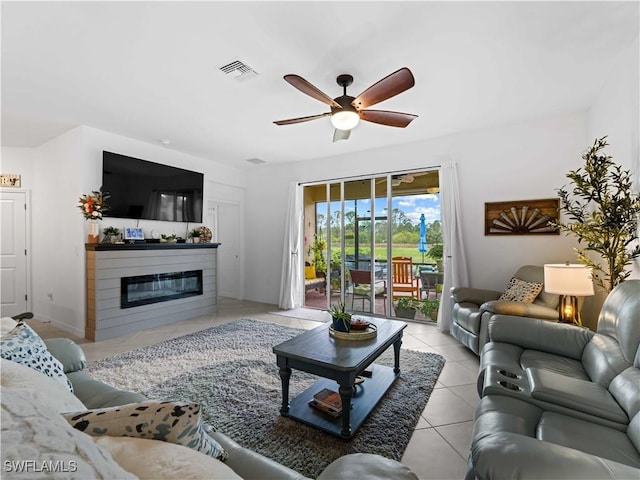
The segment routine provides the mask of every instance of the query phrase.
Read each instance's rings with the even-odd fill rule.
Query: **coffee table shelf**
[[[356,387],[356,391],[352,399],[352,406],[350,416],[351,427],[354,434],[372,411],[398,376],[393,372],[393,368],[385,366],[374,364],[372,376]],[[316,427],[337,436],[341,436],[342,422],[342,415],[333,417],[309,406],[308,402],[313,399],[313,395],[324,388],[328,388],[337,391],[339,387],[335,381],[322,378],[291,401],[289,410],[286,415],[306,424]]]

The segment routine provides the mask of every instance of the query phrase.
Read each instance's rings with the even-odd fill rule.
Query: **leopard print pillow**
[[[186,446],[223,461],[229,456],[220,444],[206,433],[205,426],[201,421],[201,411],[198,404],[191,402],[146,401],[113,407],[63,414],[64,418],[75,428],[93,436],[107,435],[114,437],[123,436],[159,440]]]
[[[3,359],[12,361],[26,366],[33,369],[61,382],[73,393],[73,388],[64,371],[63,365],[50,353],[40,336],[30,327],[25,322],[20,322],[14,328],[1,338],[0,345],[0,354]]]
[[[544,284],[533,282],[527,282],[514,277],[510,281],[505,292],[497,300],[509,301],[513,301],[527,303],[533,303],[534,301],[542,290]]]

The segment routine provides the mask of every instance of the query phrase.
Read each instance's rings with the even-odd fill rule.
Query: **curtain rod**
[[[368,174],[361,176],[351,176],[338,178],[334,178],[324,179],[302,182],[297,182],[298,186],[307,184],[318,183],[318,184],[325,183],[330,183],[344,181],[349,181],[353,179],[359,179],[363,180],[370,179],[376,176],[399,175],[411,173],[415,173],[433,170],[438,170],[442,165],[435,165],[429,167],[418,169],[405,170],[395,171],[391,171]]]

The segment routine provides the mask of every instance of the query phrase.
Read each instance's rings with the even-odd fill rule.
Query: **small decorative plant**
[[[200,237],[202,232],[197,228],[189,232],[188,237],[191,238],[198,238]]]
[[[575,249],[579,262],[594,268],[594,282],[608,292],[627,278],[631,272],[625,268],[640,255],[640,246],[638,242],[638,220],[640,213],[640,195],[632,193],[632,178],[629,170],[622,170],[620,166],[614,163],[611,157],[601,152],[608,144],[605,137],[595,140],[594,144],[581,156],[585,163],[584,167],[570,172],[566,175],[572,182],[570,187],[565,186],[558,190],[562,209],[570,219],[565,224],[559,221],[552,223],[564,231],[574,234],[581,245],[587,245]],[[604,265],[589,257],[589,252],[593,252],[604,258]]]
[[[168,234],[170,235],[161,234],[161,241],[168,243],[173,243],[177,241],[177,237],[176,234]]]
[[[92,191],[91,193],[83,195],[79,197],[79,203],[78,207],[81,211],[86,220],[102,220],[104,211],[105,213],[109,208],[106,203],[106,200],[111,197],[108,193],[99,191]]]
[[[112,242],[114,238],[117,239],[120,234],[120,230],[116,227],[109,226],[104,228],[103,231],[104,238],[103,239],[103,243],[108,243]]]
[[[333,326],[334,330],[345,332],[349,332],[351,324],[351,313],[346,312],[346,308],[345,303],[340,301],[336,304],[332,306],[329,312],[332,316],[333,322]]]

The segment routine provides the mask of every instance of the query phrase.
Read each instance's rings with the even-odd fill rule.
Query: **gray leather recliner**
[[[508,316],[495,316],[489,323],[490,342],[482,350],[478,386],[482,398],[476,409],[469,467],[467,478],[640,478],[640,280],[628,280],[617,287],[609,294],[602,308],[596,333],[574,326],[545,322],[538,319],[514,319]]]
[[[488,331],[488,322],[494,315],[501,314],[522,317],[532,317],[557,322],[559,318],[558,305],[560,296],[541,291],[533,303],[528,303],[497,300],[503,292],[491,290],[466,287],[453,287],[451,291],[452,319],[450,330],[451,335],[478,355],[489,340]],[[527,265],[520,268],[512,277],[529,282],[544,283],[544,267]]]

